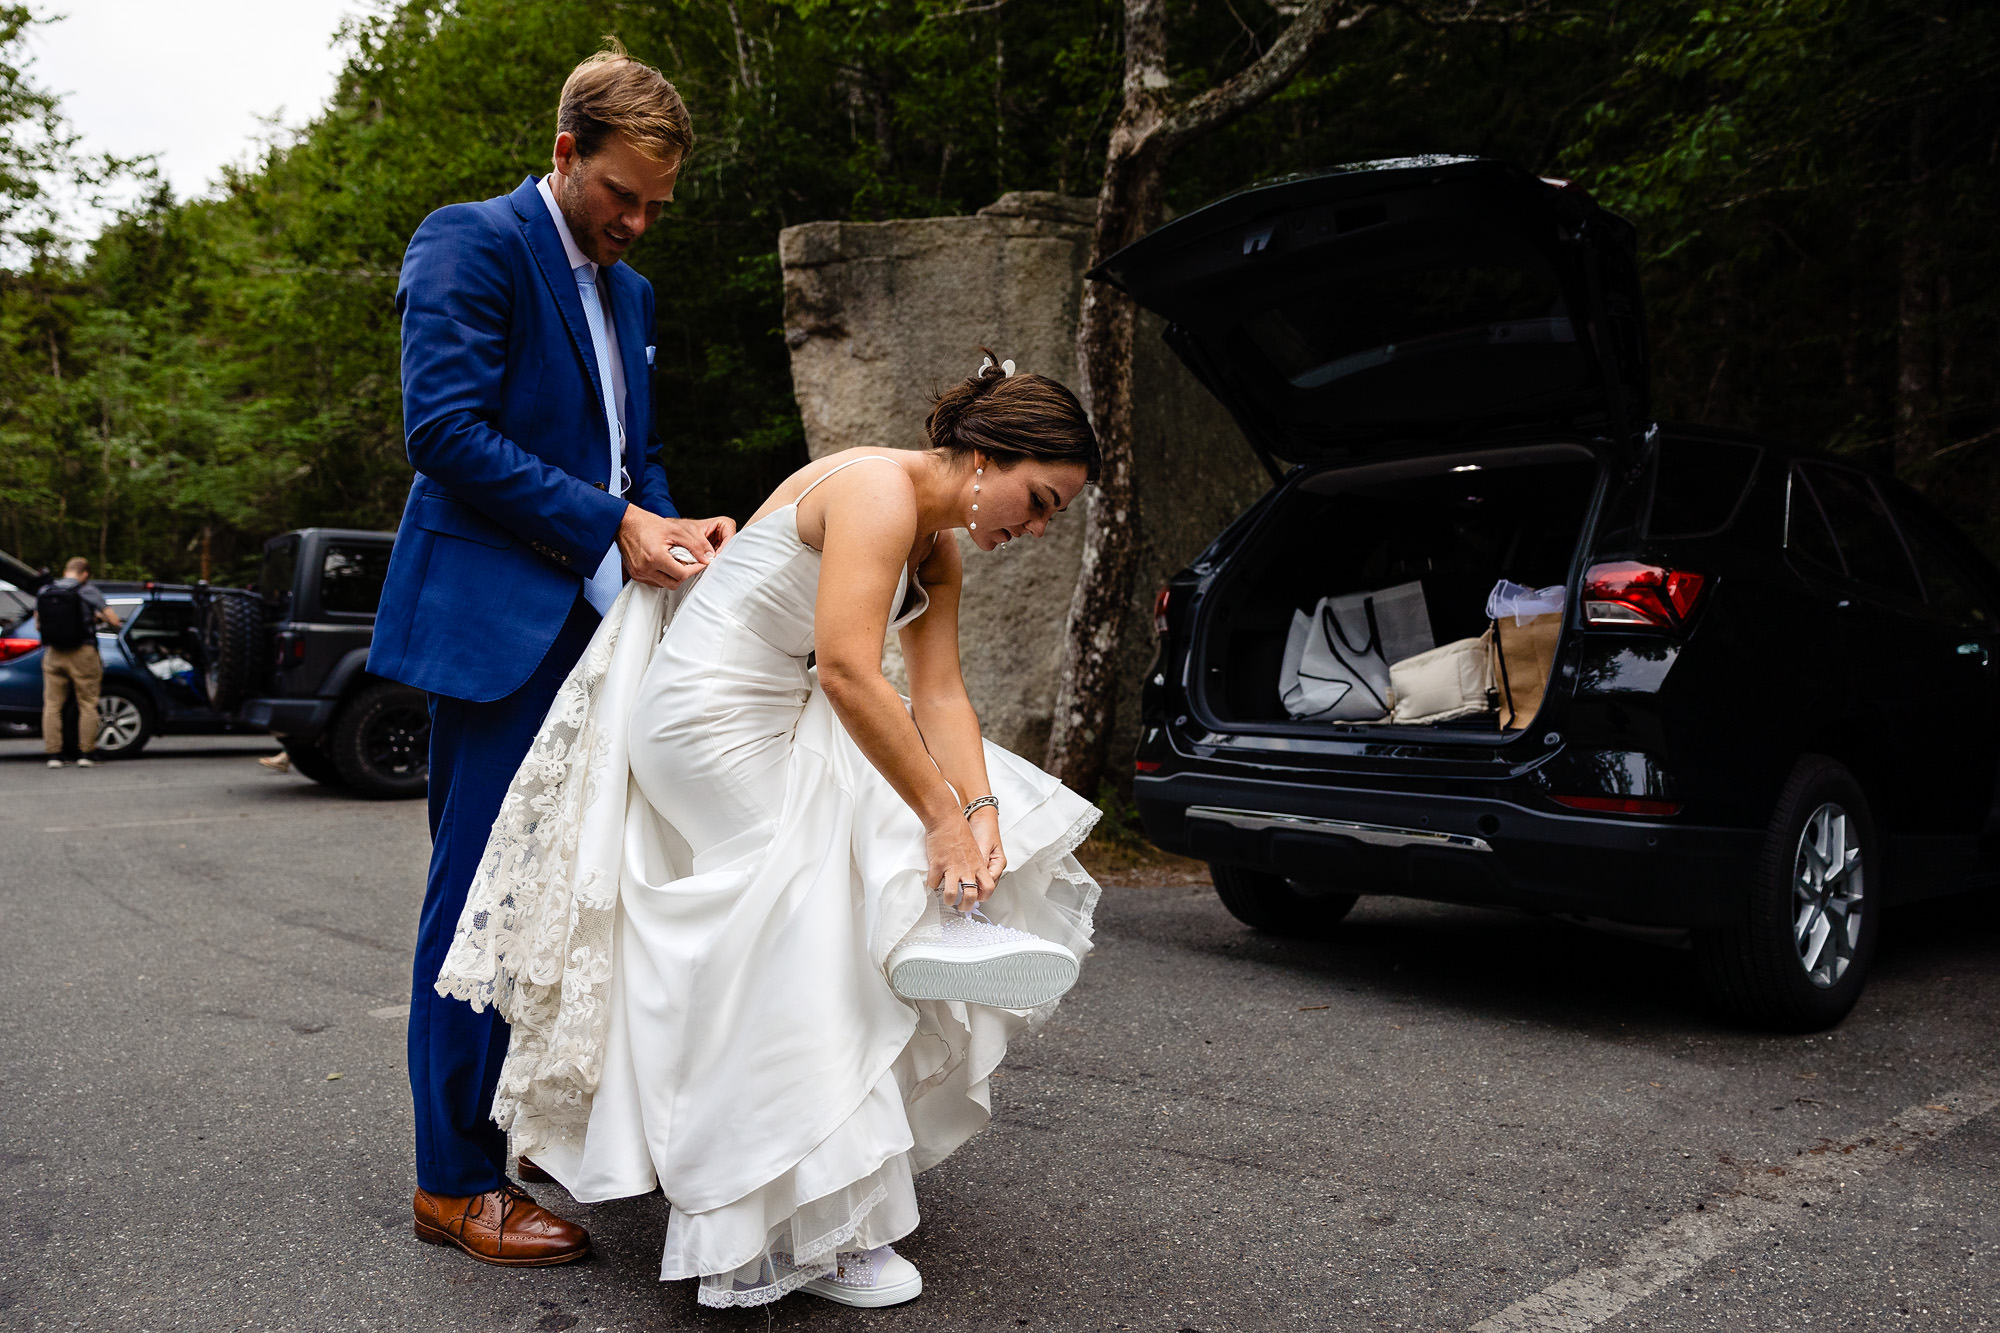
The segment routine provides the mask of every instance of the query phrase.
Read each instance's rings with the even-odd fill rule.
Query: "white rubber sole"
[[[1001,944],[986,951],[942,948],[916,944],[892,961],[889,972],[890,987],[901,997],[911,1000],[953,1000],[1012,1010],[1031,1009],[1059,998],[1076,983],[1081,968],[1074,956],[1055,945],[1026,949]]]
[[[815,1279],[798,1289],[803,1293],[851,1307],[880,1308],[909,1302],[920,1296],[923,1290],[922,1278],[919,1272],[902,1283],[864,1288],[846,1286],[826,1278]]]

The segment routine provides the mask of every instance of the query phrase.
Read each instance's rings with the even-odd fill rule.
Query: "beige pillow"
[[[1391,664],[1390,673],[1394,699],[1393,721],[1398,724],[1421,724],[1448,720],[1488,710],[1492,680],[1489,635],[1459,640]]]

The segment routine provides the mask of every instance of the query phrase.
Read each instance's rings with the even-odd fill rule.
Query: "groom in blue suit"
[[[653,289],[620,259],[667,204],[693,136],[683,102],[661,73],[613,49],[580,64],[561,93],[552,173],[503,197],[444,208],[426,217],[409,244],[398,288],[406,446],[416,474],[395,543],[370,653],[369,671],[427,691],[431,707],[429,814],[433,849],[417,939],[408,1043],[417,1150],[416,1235],[491,1263],[518,1266],[564,1263],[589,1253],[584,1230],[544,1210],[506,1176],[506,1138],[488,1117],[509,1034],[496,1012],[441,998],[432,989],[502,797],[558,690],[626,578],[673,587],[734,534],[731,519],[680,519],[659,460],[651,391]]]

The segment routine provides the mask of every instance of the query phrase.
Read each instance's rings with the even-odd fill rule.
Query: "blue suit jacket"
[[[677,516],[660,463],[647,360],[654,315],[652,286],[622,262],[604,270],[628,391],[626,466],[634,482],[623,500],[604,490],[610,445],[595,359],[578,289],[554,224],[531,176],[508,196],[443,208],[423,220],[408,246],[397,292],[407,453],[417,472],[394,545],[368,662],[369,671],[441,695],[482,702],[503,698],[525,683],[556,638],[582,587],[613,542],[628,501],[656,514]]]

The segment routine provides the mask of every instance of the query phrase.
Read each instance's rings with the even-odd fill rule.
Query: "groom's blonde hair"
[[[684,161],[695,140],[686,106],[675,88],[658,70],[630,56],[615,37],[607,37],[605,48],[582,61],[566,80],[559,100],[557,132],[573,134],[580,157],[593,156],[614,133],[648,156],[662,162]]]

